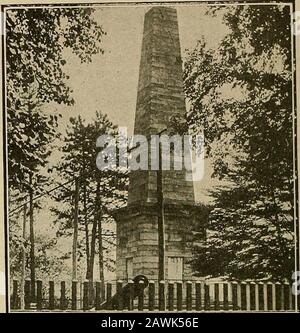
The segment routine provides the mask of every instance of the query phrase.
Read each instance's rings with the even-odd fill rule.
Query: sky
[[[49,104],[47,108],[55,109],[62,114],[61,131],[64,132],[70,117],[80,115],[88,121],[92,120],[97,110],[106,113],[111,121],[118,126],[127,127],[129,136],[133,131],[137,92],[139,68],[142,41],[144,14],[152,7],[148,6],[106,6],[102,8],[97,7],[94,17],[107,33],[103,40],[102,46],[104,54],[95,55],[92,62],[88,64],[81,64],[79,59],[69,50],[65,50],[64,55],[67,61],[64,70],[70,78],[68,83],[72,89],[75,102],[74,106],[60,106],[56,104]],[[188,5],[175,6],[177,10],[180,40],[182,57],[185,58],[186,51],[194,48],[198,40],[204,38],[208,47],[215,47],[229,30],[223,23],[221,14],[213,17],[204,14],[210,5],[204,4],[202,5]],[[204,179],[194,183],[196,200],[205,203],[210,202],[211,198],[207,194],[207,190],[219,183],[211,177],[211,166],[208,159],[205,163]],[[53,154],[52,159],[57,161],[59,152]]]
[[[133,130],[136,105],[137,89],[142,40],[144,14],[151,7],[147,6],[134,7],[130,6],[115,6],[109,7],[99,8],[94,15],[96,20],[102,25],[107,34],[104,39],[102,46],[105,52],[94,56],[93,61],[89,64],[81,64],[78,58],[68,50],[63,51],[67,62],[64,69],[70,78],[68,83],[73,90],[73,97],[76,103],[72,106],[61,106],[53,103],[45,106],[52,111],[56,109],[62,116],[60,127],[61,132],[65,131],[69,118],[80,115],[90,122],[94,117],[97,110],[107,114],[111,121],[117,125],[128,128],[128,135],[132,134]],[[227,29],[222,22],[221,16],[212,17],[204,15],[209,5],[205,4],[196,6],[183,6],[177,7],[179,30],[182,56],[184,61],[186,49],[192,49],[196,46],[197,40],[204,38],[208,46],[215,47],[226,34]],[[209,161],[205,161],[205,175],[203,180],[194,183],[196,200],[205,204],[211,200],[206,191],[219,183],[211,178],[211,167]],[[51,228],[52,218],[47,208],[38,214],[36,226],[36,232],[46,233],[55,237],[55,229]],[[56,248],[63,252],[71,247],[71,240],[62,239]],[[51,157],[53,161],[58,159],[60,152],[54,152]],[[107,278],[114,279],[114,274],[106,272]],[[115,257],[115,252],[110,254]],[[97,266],[95,273],[97,277]]]
[[[102,47],[106,53],[95,56],[91,64],[81,64],[78,58],[68,50],[65,53],[67,60],[66,71],[70,78],[69,82],[74,92],[75,105],[68,110],[64,109],[66,115],[84,114],[87,119],[93,118],[96,109],[106,113],[113,122],[121,126],[127,126],[131,133],[133,129],[135,108],[143,28],[144,13],[151,7],[146,6],[136,7],[130,6],[120,7],[113,6],[103,9],[96,9],[95,18],[103,27],[107,34],[103,40]],[[197,41],[203,37],[210,47],[216,46],[228,30],[221,20],[220,16],[213,18],[205,15],[208,5],[200,6],[183,6],[177,7],[181,49],[183,58],[186,49],[191,49],[195,47]]]

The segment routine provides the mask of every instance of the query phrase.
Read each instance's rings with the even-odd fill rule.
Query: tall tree
[[[39,110],[35,112],[36,105],[49,102],[65,103],[69,105],[74,103],[68,83],[68,77],[64,72],[63,68],[66,63],[63,53],[65,48],[69,48],[84,62],[90,62],[93,55],[104,52],[100,46],[104,32],[102,28],[93,17],[94,10],[90,7],[82,8],[61,8],[43,7],[45,8],[9,9],[6,16],[6,64],[7,74],[6,78],[7,92],[8,151],[9,174],[10,186],[17,186],[24,181],[24,174],[29,166],[23,162],[28,160],[36,162],[35,151],[40,141],[45,142],[44,136],[52,132],[57,120],[57,115],[44,114]],[[35,90],[35,98],[26,103],[23,96],[31,95],[33,85]]]
[[[93,17],[94,10],[88,7],[84,8],[54,8],[50,6],[36,9],[30,8],[8,9],[6,17],[6,69],[8,141],[8,169],[10,193],[23,198],[26,193],[30,199],[29,208],[30,216],[31,270],[32,290],[34,298],[35,263],[34,232],[34,195],[40,192],[45,185],[38,186],[42,179],[41,170],[46,164],[51,151],[49,145],[55,139],[58,115],[42,112],[42,105],[49,102],[63,103],[69,105],[74,103],[68,83],[68,77],[64,72],[63,68],[66,63],[63,54],[64,49],[69,48],[84,62],[91,62],[93,54],[104,53],[100,46],[102,37],[105,33]]]
[[[208,156],[213,160],[214,176],[227,181],[228,187],[214,193],[216,200],[215,205],[216,209],[211,212],[206,245],[197,249],[193,267],[200,273],[204,272],[209,275],[227,275],[237,278],[272,278],[276,279],[291,278],[291,271],[293,264],[293,209],[294,205],[293,154],[292,64],[291,53],[290,12],[289,6],[279,5],[270,6],[245,5],[211,10],[209,14],[223,13],[224,23],[231,29],[216,49],[208,49],[204,41],[199,41],[197,47],[189,53],[185,66],[185,89],[192,106],[188,116],[191,127],[196,131],[204,131]]]
[[[101,135],[116,135],[116,128],[107,118],[107,116],[97,112],[95,120],[88,124],[80,117],[70,119],[70,123],[64,140],[64,144],[62,148],[63,156],[56,168],[63,179],[73,179],[75,176],[80,178],[79,192],[80,192],[78,229],[83,237],[85,245],[82,250],[86,260],[86,278],[92,281],[94,276],[95,257],[97,253],[97,240],[98,246],[99,262],[104,263],[103,252],[104,245],[102,235],[105,231],[102,230],[102,224],[111,220],[109,212],[109,208],[118,206],[124,204],[126,194],[127,176],[119,170],[98,170],[96,164],[96,158],[99,149],[96,146],[96,140]],[[57,198],[60,202],[65,202],[65,207],[54,207],[53,210],[57,216],[57,220],[60,225],[60,233],[67,234],[71,226],[69,213],[72,209],[72,204],[70,200],[70,190],[62,187]],[[108,242],[105,238],[106,247],[114,242]]]

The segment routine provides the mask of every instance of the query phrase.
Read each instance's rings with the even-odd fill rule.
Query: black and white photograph
[[[47,3],[1,4],[2,68],[2,118],[3,162],[1,167],[3,228],[5,237],[6,287],[7,313],[127,312],[253,312],[294,313],[299,311],[300,277],[299,261],[298,178],[296,60],[296,37],[300,34],[295,1],[224,1],[162,2]]]

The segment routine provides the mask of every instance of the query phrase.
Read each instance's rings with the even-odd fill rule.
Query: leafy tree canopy
[[[186,94],[191,103],[191,107],[188,119],[194,131],[204,131],[207,153],[213,160],[214,176],[225,180],[230,184],[229,188],[215,191],[216,203],[210,217],[207,242],[196,251],[195,267],[198,272],[205,272],[209,275],[229,275],[236,278],[290,278],[293,259],[293,169],[293,143],[292,76],[290,16],[290,6],[265,6],[242,6],[222,7],[209,11],[210,16],[222,12],[224,23],[229,27],[230,31],[215,49],[209,49],[203,40],[188,55],[184,73]],[[205,251],[208,259],[204,266],[200,263]]]

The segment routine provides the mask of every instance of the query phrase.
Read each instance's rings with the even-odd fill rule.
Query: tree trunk
[[[86,247],[86,264],[87,270],[86,279],[88,279],[88,270],[90,261],[89,238],[88,222],[87,209],[87,198],[86,185],[86,181],[84,184],[84,217],[85,229]]]
[[[24,286],[25,284],[26,264],[26,256],[25,245],[23,242],[22,249],[22,266],[21,277],[20,296],[20,304],[21,310],[24,310],[25,308],[25,298],[24,300],[25,294]],[[26,235],[26,219],[27,207],[28,206],[24,205],[23,210],[23,228],[22,232],[23,236],[23,240],[25,243]]]
[[[99,262],[99,275],[100,281],[104,281],[104,263],[103,252],[102,235],[102,222],[100,218],[98,221],[98,238]]]
[[[35,244],[34,225],[34,221],[33,192],[33,188],[32,174],[30,174],[30,178],[29,180],[30,184],[29,195],[29,212],[30,232],[30,269],[31,289],[31,302],[35,303],[35,250]]]
[[[98,222],[100,219],[100,181],[98,181],[97,184],[96,194],[94,212],[94,218],[92,230],[92,234],[90,252],[90,261],[88,270],[87,275],[89,281],[92,282],[93,280],[94,265],[95,255],[95,247],[96,243],[97,231]]]
[[[74,208],[74,212],[73,231],[73,237],[72,256],[72,278],[73,280],[77,280],[77,255],[78,235],[78,220],[79,200],[79,178],[77,178],[75,184],[75,191],[74,202],[75,200]]]

